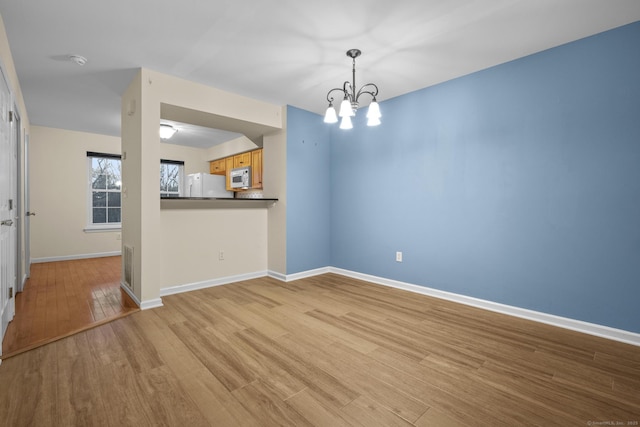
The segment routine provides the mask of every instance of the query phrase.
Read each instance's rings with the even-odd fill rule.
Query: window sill
[[[120,232],[121,230],[121,225],[112,225],[108,226],[88,226],[82,230],[86,233],[90,233],[111,232]]]

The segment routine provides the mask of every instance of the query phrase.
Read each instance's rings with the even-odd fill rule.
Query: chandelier
[[[364,84],[356,93],[355,66],[355,59],[362,54],[359,49],[350,49],[345,54],[352,59],[352,82],[345,81],[342,88],[335,88],[330,90],[327,94],[327,100],[329,104],[324,117],[324,123],[336,123],[338,120],[338,116],[341,117],[340,129],[350,129],[353,127],[351,117],[355,116],[358,106],[358,102],[361,95],[366,94],[372,96],[372,101],[369,106],[366,117],[368,126],[375,126],[380,124],[381,113],[376,98],[378,94],[378,87],[372,83]],[[337,114],[333,104],[334,98],[330,95],[336,91],[342,92],[343,99],[340,106],[339,114]]]

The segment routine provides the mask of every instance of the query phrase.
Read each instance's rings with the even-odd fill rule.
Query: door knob
[[[35,216],[36,214],[35,212],[31,212],[27,211],[25,214],[25,216]]]
[[[14,222],[10,219],[6,219],[8,220],[2,220],[0,223],[0,225],[9,226],[11,226],[13,223]]]

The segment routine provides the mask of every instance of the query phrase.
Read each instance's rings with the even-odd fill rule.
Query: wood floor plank
[[[312,424],[285,401],[275,398],[268,385],[257,380],[249,384],[232,392],[238,400],[252,415],[252,416],[260,421],[262,425],[271,426],[312,427]]]
[[[309,389],[305,389],[286,399],[286,402],[311,423],[316,426],[323,426],[321,425],[340,427],[348,427],[353,425],[341,411],[341,408],[331,404],[326,401]]]
[[[342,408],[342,412],[353,420],[355,426],[359,424],[364,426],[397,427],[408,427],[414,425],[401,417],[387,408],[377,403],[365,396],[361,396]]]

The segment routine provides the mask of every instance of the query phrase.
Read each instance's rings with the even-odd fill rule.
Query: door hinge
[[[10,288],[9,289],[9,299],[13,298],[13,287],[12,287]]]
[[[14,121],[13,120],[14,115],[13,111],[9,111],[9,121],[10,123]]]

